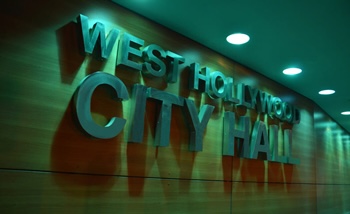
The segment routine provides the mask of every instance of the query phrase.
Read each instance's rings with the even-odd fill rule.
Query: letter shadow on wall
[[[183,116],[186,115],[183,108],[185,107],[173,106],[173,118],[171,122],[170,143],[173,153],[176,159],[176,162],[180,170],[179,177],[186,179],[192,179],[192,172],[197,152],[189,151],[190,133],[189,121]],[[187,118],[189,119],[190,117],[188,114]],[[186,182],[183,184],[191,184]],[[205,145],[203,145],[203,146],[205,150]]]
[[[98,71],[102,71],[106,63],[106,60],[102,61],[97,53],[100,53],[100,49],[99,45],[96,45],[92,55],[88,56],[84,53],[83,42],[82,34],[77,23],[73,22],[69,22],[69,23],[58,29],[56,32],[57,43],[59,48],[59,62],[60,68],[61,82],[67,84],[72,84],[79,70],[83,64],[85,60],[89,61],[84,74],[88,75],[94,72]],[[99,38],[95,44],[100,44]]]
[[[237,158],[235,158],[231,156],[222,156],[222,164],[224,183],[223,181],[224,186],[224,190],[226,194],[232,194],[232,182],[234,178],[233,177],[233,170],[238,166],[235,166],[235,164],[239,164],[239,159]],[[238,160],[238,162],[237,163],[236,159]]]
[[[291,164],[286,164],[273,162],[269,162],[268,167],[268,172],[269,182],[283,183],[285,184],[288,191],[292,188],[293,183],[292,182],[294,168],[295,166]]]
[[[149,125],[145,121],[144,126],[144,132],[143,141],[140,143],[136,143],[128,142],[126,150],[127,160],[128,181],[128,185],[129,195],[133,197],[141,197],[143,193],[144,184],[145,182],[145,178],[147,173],[146,171],[146,167],[148,148],[147,142]],[[144,118],[147,119],[147,113]]]
[[[273,174],[273,166],[279,167],[278,169],[281,175],[283,175],[283,176],[278,178],[277,182],[284,182],[286,185],[288,191],[291,191],[291,188],[293,188],[293,177],[296,177],[294,170],[294,166],[295,167],[299,165],[290,164],[286,164],[270,163],[269,166],[269,177],[271,171]],[[293,124],[283,123],[280,128],[282,130],[282,134],[284,130],[287,129],[293,130]],[[284,179],[283,177],[284,175]]]
[[[112,188],[116,179],[115,175],[119,175],[121,159],[121,151],[120,144],[123,138],[123,132],[111,139],[96,139],[84,133],[77,120],[75,113],[74,102],[72,97],[57,129],[51,149],[51,169],[53,173],[54,180],[62,190],[73,196],[80,197],[86,196],[87,192],[90,188],[94,190],[88,193],[90,195],[97,195],[102,194]],[[113,116],[121,117],[122,111],[121,102],[116,102],[109,97],[111,91],[105,84],[97,87],[92,97],[91,106],[92,115],[95,121],[99,124],[105,123]]]
[[[189,90],[189,76],[191,70],[189,66],[185,66],[182,70],[180,74],[179,87],[179,95],[186,98],[190,97],[194,98],[193,99],[198,112],[201,106],[202,100],[203,95],[199,91]],[[232,166],[234,158],[230,156],[222,156],[221,163],[223,171],[224,189],[225,193],[231,194],[232,190],[232,176],[233,170]],[[219,102],[212,99],[204,92],[205,95],[203,99],[205,99],[205,103],[211,105],[215,107],[213,112],[211,116],[212,118],[216,119],[220,118],[222,109],[226,105],[220,105]],[[192,152],[192,160],[190,165],[188,162],[181,161],[184,163],[179,166],[184,167],[184,171],[181,167],[182,174],[181,172],[181,178],[185,177],[190,179],[193,169],[194,163],[196,156],[197,152]],[[190,138],[190,133],[188,131],[185,133],[186,137],[181,142],[188,143]],[[185,126],[187,126],[187,130],[190,130],[187,119],[185,121]],[[206,146],[203,141],[203,149],[204,151]],[[190,185],[190,182],[185,182],[186,185]],[[232,106],[228,107],[228,108],[232,109]],[[191,118],[188,115],[187,118]]]
[[[79,33],[78,27],[77,23],[71,22],[65,25],[56,31],[57,42],[59,49],[59,62],[61,74],[61,80],[63,83],[70,84],[72,83],[80,67],[83,62],[85,57],[81,53],[81,45],[79,41],[81,37],[81,33]]]
[[[269,161],[270,162],[266,162],[266,154],[259,153],[258,159],[250,159],[238,158],[242,165],[234,164],[234,170],[240,170],[241,174],[241,178],[243,182],[256,182],[257,186],[263,186],[267,183],[274,183],[285,184],[288,192],[292,188],[293,172],[295,166],[291,164],[282,163]]]
[[[241,178],[243,182],[252,182],[252,181],[257,183],[257,185],[264,185],[264,183],[268,181],[265,180],[265,164],[263,160],[255,159],[241,159],[241,169],[240,167],[241,173]]]
[[[156,147],[154,143],[156,139],[156,127],[161,107],[161,102],[156,100],[148,99],[146,103],[146,110],[143,141],[140,143],[128,143],[127,148],[128,183],[129,195],[135,197],[139,197],[143,195],[144,181],[145,177],[154,177],[176,179],[180,178],[185,179],[191,179],[196,153],[188,151],[189,132],[186,128],[186,122],[181,107],[177,106],[172,106],[172,113],[171,128],[169,140],[169,146],[163,147]],[[190,182],[181,182],[181,192],[188,192],[190,188]],[[158,166],[159,174],[153,175],[149,175],[149,171],[154,165]],[[165,189],[166,189],[168,184],[167,179],[161,180]],[[175,157],[177,167],[173,169],[174,158]],[[168,153],[172,150],[172,154]]]
[[[146,170],[146,166],[148,153],[148,150],[155,151],[154,157],[156,154],[156,148],[152,144],[153,142],[149,143],[149,133],[154,141],[155,136],[153,127],[150,127],[150,124],[154,124],[156,120],[155,120],[154,116],[155,102],[150,102],[149,99],[146,103],[145,118],[141,118],[144,120],[144,131],[143,138],[142,142],[138,143],[128,142],[126,151],[127,159],[128,179],[128,183],[129,195],[133,197],[141,197],[143,194],[144,183],[148,173]],[[148,164],[152,165],[155,163],[149,163]],[[135,99],[133,96],[131,99]]]
[[[192,96],[197,107],[197,108],[200,107],[202,95],[200,92],[192,90],[189,89],[189,78],[190,72],[191,70],[189,66],[187,66],[180,72],[179,87],[179,95],[183,97],[187,98]]]

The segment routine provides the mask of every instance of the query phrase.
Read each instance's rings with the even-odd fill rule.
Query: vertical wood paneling
[[[350,165],[348,159],[350,152],[350,147],[348,142],[345,137],[349,135],[339,126],[331,120],[328,115],[324,114],[321,110],[317,109],[316,113],[317,119],[315,123],[316,149],[317,183],[334,185],[341,184],[349,184],[350,169]]]
[[[0,204],[2,213],[227,213],[230,208],[230,192],[231,188],[230,183],[220,182],[207,182],[184,180],[141,178],[134,178],[69,174],[53,173],[23,172],[0,171],[0,189],[2,193]],[[134,183],[129,181],[134,179]],[[143,183],[143,185],[133,185]]]
[[[350,207],[349,203],[350,197],[350,186],[348,185],[337,185],[332,184],[328,185],[318,185],[317,188],[317,213],[325,214],[330,213],[349,213],[350,211]]]
[[[290,184],[256,183],[248,183],[240,182],[238,183],[233,183],[232,208],[232,213],[294,213],[298,212],[305,213],[316,213],[315,209],[316,203],[316,185],[300,184]]]
[[[350,152],[350,147],[347,138],[342,137],[349,135],[326,114],[318,108],[316,108],[315,115],[315,123],[316,149],[316,169],[317,167],[316,182],[319,184],[317,188],[317,213],[350,213],[350,207],[348,202],[350,199],[349,173],[350,167],[348,159]]]

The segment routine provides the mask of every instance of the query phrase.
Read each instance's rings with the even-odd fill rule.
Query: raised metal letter
[[[200,70],[199,65],[198,63],[192,63],[190,66],[191,70],[189,80],[189,88],[193,90],[197,90],[201,92],[205,92],[207,93],[209,92],[210,76],[210,72],[209,68],[205,67]]]
[[[95,89],[100,85],[108,85],[117,93],[117,97],[115,97],[126,101],[129,97],[126,87],[122,81],[118,78],[110,74],[101,72],[96,72],[91,74],[83,79],[76,91],[74,99],[75,103],[77,117],[80,124],[83,129],[89,134],[94,137],[99,138],[105,139],[112,138],[118,135],[124,127],[126,120],[122,118],[115,117],[111,118],[111,119],[105,127],[99,125],[94,122],[92,118],[91,113],[90,105],[92,96]]]
[[[144,129],[144,123],[146,106],[147,96],[147,87],[139,84],[134,84],[132,92],[133,110],[131,111],[132,115],[131,124],[128,142],[131,142],[140,143],[143,141]]]
[[[144,44],[144,40],[138,38],[130,34],[124,32],[118,52],[117,62],[117,66],[122,65],[126,66],[134,70],[135,71],[141,71],[142,69],[142,64],[134,61],[132,58],[136,58],[134,57],[140,58],[142,57],[142,53],[140,50],[140,46],[141,48]]]
[[[291,157],[292,151],[292,130],[287,129],[285,130],[284,131],[284,153],[287,158],[287,162],[290,164],[300,164],[300,160],[296,158]]]
[[[177,54],[170,51],[168,51],[166,52],[168,64],[167,67],[167,74],[168,72],[167,80],[169,83],[173,83],[177,82],[179,70],[179,64],[181,64],[185,62],[185,58]]]
[[[257,111],[260,113],[266,113],[270,115],[271,114],[272,108],[273,96],[265,92],[263,92],[259,90],[258,93],[257,97],[258,97],[256,101]]]
[[[210,73],[210,83],[209,96],[214,99],[221,98],[225,97],[226,93],[226,77],[221,72],[217,71]]]
[[[248,108],[251,108],[251,104],[250,101],[249,103],[250,99],[247,99],[246,94],[247,96],[246,90],[247,86],[243,83],[241,83],[237,85],[237,95],[240,101],[239,104],[240,106],[244,106]]]
[[[278,136],[278,126],[276,125],[270,125],[269,128],[269,140],[271,157],[271,161],[283,163],[287,163],[287,158],[284,156],[279,156],[278,151],[279,151]]]
[[[229,102],[236,104],[240,102],[240,100],[236,98],[235,97],[235,88],[233,82],[233,78],[229,77],[227,77],[226,80],[226,90],[227,92],[225,98],[224,96],[224,101]]]
[[[223,155],[232,156],[234,156],[235,139],[236,137],[239,141],[239,150],[238,155],[239,157],[250,158],[249,131],[250,133],[250,122],[249,117],[241,117],[240,116],[238,129],[235,128],[235,114],[232,112],[225,112],[224,115],[224,122],[223,145]]]
[[[262,121],[256,121],[252,132],[251,147],[251,158],[256,159],[258,158],[258,153],[261,152],[265,153],[266,155],[267,160],[271,161],[270,151],[267,133],[266,126]]]
[[[283,120],[288,121],[286,122],[292,123],[293,121],[293,106],[286,102],[285,101],[282,105],[283,111]]]
[[[100,57],[103,59],[107,59],[109,56],[118,37],[120,31],[117,29],[112,29],[107,36],[108,44],[106,44],[105,32],[105,28],[103,24],[98,22],[95,23],[92,29],[90,35],[90,31],[88,21],[88,17],[81,14],[77,18],[81,28],[83,38],[84,48],[85,53],[92,54],[97,42],[98,38],[100,38]]]
[[[257,99],[259,91],[257,88],[252,88],[251,86],[247,86],[248,91],[250,99],[251,105],[251,109],[255,109],[259,108],[257,106]]]
[[[152,88],[148,88],[148,97],[151,98],[162,101],[162,105],[161,108],[156,127],[156,132],[155,143],[154,141],[155,146],[160,146],[164,147],[169,145],[170,131],[171,120],[172,106],[173,104],[181,106],[183,106],[184,100],[182,97],[178,96]]]
[[[274,97],[273,102],[273,114],[276,118],[281,119],[282,119],[283,115],[283,107],[282,100],[278,97]]]
[[[158,52],[160,56],[160,57],[164,59],[166,57],[166,53],[165,52],[160,46],[153,44],[150,45],[144,48],[143,53],[143,57],[145,61],[143,69],[143,72],[146,74],[150,74],[156,77],[161,77],[165,74],[166,70],[166,68],[165,63],[154,54],[154,52]]]
[[[295,107],[294,106],[293,113],[293,124],[299,124],[301,119],[301,117],[300,110]]]
[[[203,147],[203,139],[205,128],[206,128],[212,113],[215,107],[210,105],[203,105],[200,110],[199,114],[198,114],[194,103],[193,100],[187,99],[185,99],[186,109],[188,112],[191,119],[190,121],[191,129],[190,139],[189,150],[192,151],[202,151]]]

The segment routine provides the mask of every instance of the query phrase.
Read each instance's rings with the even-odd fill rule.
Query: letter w
[[[257,111],[263,113],[271,114],[273,101],[274,101],[274,97],[271,95],[265,92],[261,92],[259,89],[258,94],[258,99],[256,100],[257,104]]]
[[[107,39],[105,36],[105,28],[103,24],[98,22],[96,22],[91,30],[91,34],[90,31],[88,21],[88,17],[81,14],[80,14],[77,19],[78,20],[78,24],[80,24],[82,36],[83,37],[84,49],[85,53],[92,54],[93,51],[96,45],[98,39],[99,37],[100,45],[100,57],[103,59],[107,59],[109,56],[118,37],[120,31],[117,29],[112,29],[107,36]],[[106,40],[108,40],[108,44],[106,44]]]

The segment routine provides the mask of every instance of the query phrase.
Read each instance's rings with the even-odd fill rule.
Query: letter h
[[[207,93],[209,92],[210,76],[210,69],[206,67],[200,69],[198,63],[192,63],[190,66],[191,71],[190,75],[189,84],[189,88],[192,90],[197,90],[201,92],[205,92]]]
[[[240,143],[238,146],[239,152],[238,150],[238,155],[239,157],[250,158],[250,149],[249,140],[250,126],[250,122],[249,117],[241,117],[240,116],[238,129],[235,128],[235,114],[232,112],[225,112],[224,115],[224,122],[223,145],[223,155],[230,156],[234,156],[235,143],[234,142],[236,137],[238,139]]]

